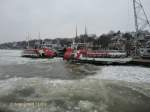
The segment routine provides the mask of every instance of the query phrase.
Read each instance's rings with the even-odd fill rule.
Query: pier
[[[130,64],[135,65],[148,66],[150,66],[150,59],[145,59],[139,58],[135,58],[131,61],[133,62],[130,62]]]

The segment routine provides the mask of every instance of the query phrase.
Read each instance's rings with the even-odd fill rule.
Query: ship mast
[[[85,35],[87,35],[87,28],[85,24]]]
[[[76,39],[78,36],[78,29],[76,24]]]
[[[28,31],[26,34],[27,44],[27,48],[30,48],[30,42],[29,44],[30,39],[30,35]]]
[[[84,39],[84,43],[86,43],[86,39],[88,35],[87,30],[86,24],[85,26],[85,30]]]
[[[78,29],[76,24],[75,33],[75,37],[73,41],[74,44],[77,43],[78,39]]]

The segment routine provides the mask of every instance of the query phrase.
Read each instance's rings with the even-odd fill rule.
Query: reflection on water
[[[85,64],[70,64],[65,62],[61,59],[53,58],[55,59],[27,59],[19,57],[20,51],[0,51],[4,53],[6,59],[6,63],[1,63],[4,57],[0,56],[0,112],[150,112],[150,69],[145,67],[119,66],[97,66]]]

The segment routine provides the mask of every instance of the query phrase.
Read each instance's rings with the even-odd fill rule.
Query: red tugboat
[[[39,48],[34,48],[34,49],[32,48],[28,48],[23,50],[22,55],[22,57],[36,58],[52,58],[56,56],[56,52],[50,48],[45,45],[41,45],[41,47]]]
[[[132,61],[132,58],[128,57],[127,58],[127,53],[123,51],[115,50],[96,50],[88,49],[87,47],[83,47],[83,46],[87,46],[83,43],[78,43],[80,44],[75,44],[75,46],[71,48],[67,48],[65,53],[64,56],[64,60],[75,62],[79,62],[80,64],[80,62],[93,64],[124,64],[128,63]]]

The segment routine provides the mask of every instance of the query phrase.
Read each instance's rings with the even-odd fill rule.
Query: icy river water
[[[9,50],[0,50],[0,112],[150,112],[150,68],[146,67],[138,66],[98,66],[86,64],[73,64],[65,62],[60,58],[46,59],[34,59],[24,58],[20,57],[21,51]]]

